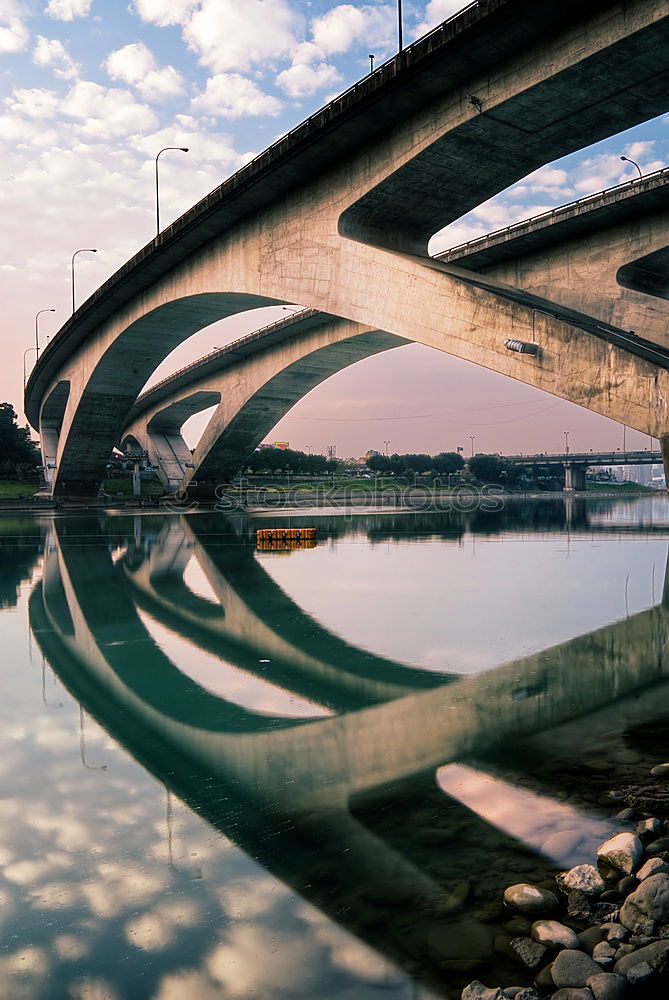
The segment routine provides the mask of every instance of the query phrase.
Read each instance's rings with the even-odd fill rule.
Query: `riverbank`
[[[183,512],[199,509],[230,513],[243,511],[280,513],[311,509],[369,510],[373,508],[416,511],[441,510],[467,511],[477,509],[493,511],[506,501],[534,501],[552,499],[607,499],[664,496],[666,492],[627,482],[613,489],[588,489],[584,491],[545,492],[539,491],[510,491],[494,486],[464,486],[437,489],[420,485],[403,486],[397,483],[379,486],[375,483],[353,481],[353,485],[322,483],[302,483],[232,488],[221,492],[218,497],[198,497],[165,495],[157,483],[143,484],[143,496],[137,497],[126,491],[79,500],[54,498],[44,495],[3,495],[0,490],[0,511],[33,511],[54,512],[64,510],[101,510],[156,509]]]
[[[462,990],[461,1000],[618,1000],[633,997],[655,1000],[665,994],[669,980],[669,820],[669,793],[667,789],[669,763],[656,764],[645,777],[643,785],[621,788],[609,793],[611,801],[624,806],[614,817],[622,830],[598,847],[592,864],[580,864],[556,875],[552,885],[520,883],[507,886],[502,901],[509,917],[506,937],[497,939],[496,948],[514,961],[524,976],[532,976],[533,986],[488,987],[476,979]]]

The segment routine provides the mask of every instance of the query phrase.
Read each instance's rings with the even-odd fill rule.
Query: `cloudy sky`
[[[33,363],[35,312],[48,307],[57,311],[39,318],[42,343],[64,323],[71,309],[70,258],[75,249],[94,246],[100,252],[77,257],[77,302],[81,301],[154,235],[154,156],[163,146],[188,146],[190,153],[170,152],[161,156],[161,222],[165,226],[260,151],[368,71],[370,52],[378,64],[393,54],[397,32],[395,3],[373,0],[340,3],[319,0],[0,0],[0,167],[1,171],[0,286],[3,308],[3,364],[0,374],[0,397],[21,410],[23,365]],[[416,345],[364,362],[330,380],[306,397],[270,436],[318,451],[333,443],[342,457],[390,444],[390,450],[448,451],[460,444],[483,451],[561,450],[568,429],[572,448],[605,448],[621,445],[621,427],[526,386]],[[541,169],[436,236],[433,248],[439,249],[633,177],[633,169],[619,160],[622,152],[639,161],[645,173],[669,163],[669,128],[660,118]],[[265,310],[205,329],[161,365],[160,375],[272,319],[273,312]],[[410,42],[465,5],[455,0],[404,0],[405,42]],[[628,433],[627,445],[644,444],[642,436]],[[204,421],[190,427],[191,445]]]

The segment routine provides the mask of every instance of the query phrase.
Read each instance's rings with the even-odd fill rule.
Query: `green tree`
[[[17,415],[10,403],[0,403],[0,464],[3,474],[15,477],[28,478],[33,474],[40,460],[38,449],[31,439],[28,428],[20,428],[17,423]]]
[[[475,454],[468,462],[469,470],[474,477],[481,482],[488,483],[498,483],[505,469],[506,464],[499,456],[492,454]]]
[[[448,452],[439,454],[434,457],[434,464],[440,474],[452,474],[461,471],[464,467],[465,463],[461,454],[452,452]]]

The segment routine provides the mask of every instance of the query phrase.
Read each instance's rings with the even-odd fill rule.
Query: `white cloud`
[[[340,74],[333,65],[325,63],[310,65],[303,63],[297,63],[280,73],[277,77],[276,82],[290,97],[297,98],[311,94],[323,88],[340,82],[342,78]]]
[[[297,16],[285,0],[246,0],[242,3],[238,0],[201,0],[200,4],[184,27],[184,37],[189,47],[199,54],[201,63],[212,68],[216,72],[243,70],[284,57],[297,45],[293,32],[297,22]]]
[[[73,87],[62,103],[62,110],[65,115],[79,122],[82,133],[86,135],[104,138],[146,131],[155,127],[156,119],[151,109],[145,105],[137,103],[129,91],[119,88],[106,89],[95,83],[88,81],[82,81]]]
[[[423,35],[465,7],[469,5],[470,0],[430,0],[426,8],[424,21],[418,25],[416,30],[417,36]]]
[[[197,0],[134,0],[131,10],[145,21],[162,27],[184,23],[196,5]]]
[[[93,0],[49,0],[48,4],[44,11],[49,16],[54,19],[65,21],[71,21],[76,18],[88,15]]]
[[[23,21],[25,14],[24,5],[16,0],[4,0],[0,5],[0,54],[7,54],[19,52],[26,48],[29,37],[29,33]]]
[[[346,52],[358,41],[365,41],[372,52],[374,46],[390,44],[395,28],[395,11],[391,6],[374,7],[368,6],[356,7],[351,4],[343,4],[331,9],[312,22],[312,32],[315,45],[328,55]]]
[[[41,119],[53,117],[57,110],[60,101],[54,91],[44,89],[35,88],[16,90],[11,98],[7,98],[4,102],[11,111],[36,119]]]
[[[127,45],[111,53],[103,64],[111,79],[118,80],[135,87],[145,100],[159,100],[177,97],[184,92],[184,80],[180,73],[171,66],[159,68],[152,51],[142,42]]]
[[[246,116],[276,115],[282,108],[281,102],[276,98],[264,92],[251,80],[237,73],[220,73],[208,79],[204,92],[192,100],[191,109],[196,112],[218,118],[236,119]]]
[[[38,34],[33,52],[33,62],[38,66],[53,66],[55,75],[63,79],[71,79],[78,76],[80,68],[72,59],[60,40],[49,39]]]

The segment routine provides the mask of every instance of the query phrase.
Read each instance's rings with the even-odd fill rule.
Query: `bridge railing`
[[[150,394],[189,372],[193,371],[213,360],[237,349],[241,346],[259,339],[274,330],[291,325],[293,321],[301,320],[316,314],[317,310],[307,308],[294,312],[288,317],[284,317],[239,338],[221,348],[217,348],[154,384],[140,394],[138,398],[138,402],[147,398]]]
[[[487,234],[475,237],[468,241],[442,251],[435,255],[437,259],[455,254],[462,255],[469,248],[520,230],[539,221],[548,219],[586,205],[590,202],[609,194],[642,185],[650,179],[656,179],[665,174],[669,181],[669,166],[658,170],[585,196],[572,202],[548,210]]]
[[[285,141],[328,114],[329,110],[334,108],[339,104],[345,104],[349,96],[355,95],[363,83],[371,79],[380,77],[387,68],[393,65],[398,59],[409,55],[420,46],[423,46],[428,39],[438,34],[446,26],[461,19],[470,11],[479,6],[479,0],[475,0],[462,8],[425,34],[382,63],[360,80],[357,81],[307,118],[283,135],[245,166],[250,168],[258,160],[264,158],[274,150],[280,148]]]

